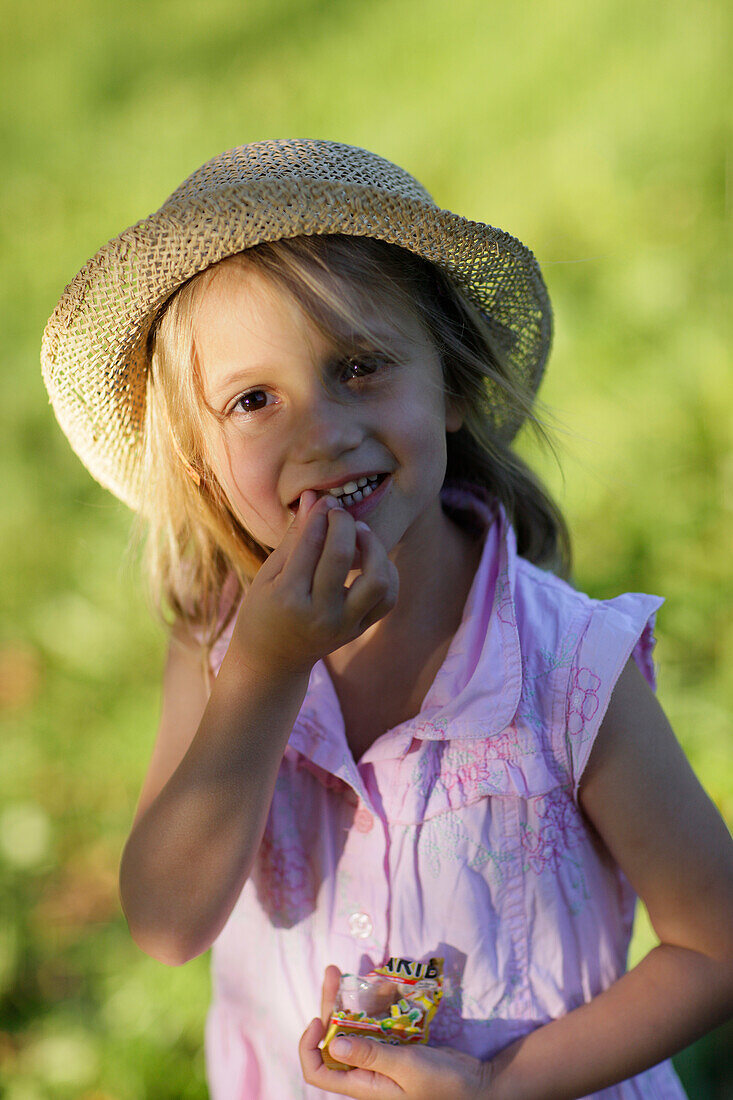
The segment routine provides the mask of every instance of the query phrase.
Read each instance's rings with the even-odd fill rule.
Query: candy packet
[[[390,958],[387,963],[364,976],[348,974],[342,975],[329,1026],[321,1048],[323,1062],[330,1069],[345,1070],[351,1067],[335,1060],[329,1053],[329,1043],[337,1035],[363,1035],[382,1042],[394,1044],[426,1043],[430,1026],[442,996],[443,958],[432,958],[426,963],[403,958]]]

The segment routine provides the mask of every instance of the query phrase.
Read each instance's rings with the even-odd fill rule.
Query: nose
[[[358,447],[364,436],[364,429],[354,408],[347,403],[338,400],[319,386],[316,392],[310,392],[308,403],[297,411],[294,438],[294,446],[299,462],[330,461]]]

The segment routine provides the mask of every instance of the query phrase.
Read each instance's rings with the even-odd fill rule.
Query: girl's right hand
[[[398,590],[398,573],[381,543],[365,523],[357,522],[329,496],[317,497],[313,491],[304,492],[295,519],[279,546],[274,550],[260,568],[248,590],[238,615],[233,641],[238,656],[252,671],[307,673],[317,661],[357,637],[395,607]],[[344,587],[348,575],[355,567],[355,557],[361,571],[350,587]]]

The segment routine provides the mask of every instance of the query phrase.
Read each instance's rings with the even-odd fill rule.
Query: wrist
[[[290,686],[307,688],[309,677],[317,659],[312,656],[297,655],[274,651],[264,645],[255,645],[249,640],[233,637],[221,668],[221,672],[233,671],[239,681],[256,690],[264,686],[286,691]]]
[[[264,660],[262,654],[255,656],[230,645],[213,685],[208,705],[200,729],[218,730],[217,736],[250,753],[254,745],[260,742],[268,747],[265,755],[274,766],[287,741],[308,689],[310,667],[286,666]]]

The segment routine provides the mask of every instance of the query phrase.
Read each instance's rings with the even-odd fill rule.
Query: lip
[[[287,507],[292,511],[296,511],[299,500],[303,493],[309,490],[323,495],[333,488],[344,485],[351,481],[357,482],[362,478],[384,477],[384,481],[379,486],[367,499],[376,494],[390,475],[385,471],[374,470],[342,476],[320,484],[306,486],[301,492]],[[354,510],[358,505],[346,509],[353,514]]]
[[[360,519],[371,512],[379,503],[390,485],[392,479],[391,474],[386,474],[383,480],[378,486],[369,496],[361,501],[349,506],[340,505],[355,519]]]

